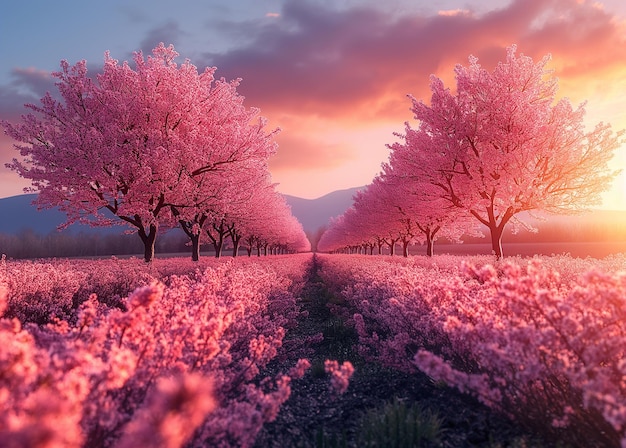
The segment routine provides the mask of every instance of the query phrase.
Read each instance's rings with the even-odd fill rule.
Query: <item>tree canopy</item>
[[[557,99],[558,81],[546,67],[551,57],[546,56],[537,62],[524,55],[517,56],[515,45],[507,49],[506,59],[490,71],[480,66],[476,57],[470,57],[468,66],[456,65],[456,88],[453,92],[438,78],[432,75],[430,84],[432,95],[429,104],[411,97],[416,126],[406,123],[400,142],[390,145],[391,153],[383,172],[388,199],[414,220],[417,227],[428,228],[442,224],[456,226],[458,231],[472,230],[464,218],[471,216],[490,231],[493,254],[502,257],[502,234],[507,223],[523,224],[518,218],[520,212],[541,210],[556,213],[574,213],[600,203],[601,193],[607,190],[618,172],[610,168],[609,163],[621,141],[623,132],[613,132],[609,124],[600,123],[587,132],[584,125],[585,103],[574,108],[566,98]],[[371,213],[389,214],[380,205],[372,208]],[[361,215],[360,220],[372,219]],[[375,180],[368,190],[374,188]]]
[[[88,76],[86,61],[81,61],[72,66],[65,61],[61,61],[61,71],[55,73],[60,99],[47,93],[39,105],[25,105],[32,111],[17,124],[3,122],[7,134],[17,141],[22,160],[15,159],[7,166],[32,182],[33,190],[40,191],[36,202],[43,207],[58,207],[67,213],[69,223],[96,216],[100,225],[111,225],[114,221],[101,212],[105,210],[136,229],[144,244],[146,262],[154,256],[154,243],[159,227],[191,222],[191,228],[203,216],[217,219],[230,207],[243,202],[246,188],[255,183],[266,183],[268,158],[276,152],[275,134],[278,130],[266,131],[266,119],[259,116],[259,109],[245,107],[243,98],[237,91],[240,80],[214,79],[215,68],[207,68],[201,72],[187,59],[179,66],[174,60],[179,56],[172,46],[167,47],[161,43],[146,59],[141,52],[134,53],[134,68],[127,62],[120,63],[105,52],[104,69],[93,79]]]

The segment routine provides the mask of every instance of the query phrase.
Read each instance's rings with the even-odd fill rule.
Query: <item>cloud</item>
[[[181,38],[185,33],[176,21],[170,20],[156,27],[152,28],[145,38],[140,42],[140,48],[144,55],[145,56],[152,55],[152,50],[162,41],[166,46],[171,44],[177,46]]]
[[[626,90],[626,28],[624,23],[590,0],[514,0],[502,7],[478,14],[474,11],[451,9],[428,13],[405,10],[399,15],[395,9],[363,6],[363,2],[347,2],[340,10],[332,1],[286,0],[281,10],[249,21],[227,21],[225,14],[211,20],[211,32],[218,32],[229,44],[224,51],[193,55],[192,62],[201,69],[206,66],[218,66],[217,75],[229,79],[244,78],[239,90],[246,97],[246,105],[258,107],[273,125],[284,128],[278,138],[279,152],[271,162],[272,170],[286,173],[290,170],[326,170],[354,165],[356,158],[381,154],[374,147],[392,139],[389,133],[365,140],[360,138],[367,130],[396,123],[395,130],[402,133],[404,121],[412,119],[406,94],[429,100],[429,76],[434,73],[454,88],[454,65],[467,63],[469,54],[477,56],[483,66],[490,68],[505,58],[505,48],[517,43],[518,51],[537,60],[550,52],[553,58],[550,67],[560,79],[561,93],[576,102],[593,98],[604,98],[607,110]],[[8,105],[22,105],[28,94],[36,95],[35,102],[51,85],[51,79],[35,69],[15,69],[13,85],[0,87],[0,113],[3,117],[18,116]],[[147,55],[160,42],[173,43],[184,57],[192,57],[176,44],[189,33],[180,23],[171,20],[151,29],[141,41],[141,48]]]
[[[502,9],[479,15],[468,12],[427,16],[416,14],[395,17],[380,10],[356,7],[346,10],[335,10],[305,1],[288,0],[281,13],[281,21],[259,24],[235,24],[254,36],[247,45],[222,54],[206,55],[207,65],[217,65],[219,74],[228,78],[243,77],[241,90],[249,102],[273,113],[302,111],[342,120],[407,119],[405,95],[410,93],[418,97],[429,97],[428,78],[432,72],[451,82],[455,63],[466,63],[470,53],[478,56],[484,65],[491,65],[504,58],[506,47],[514,43],[518,44],[518,50],[537,59],[552,52],[557,67],[563,69],[559,76],[592,76],[596,73],[610,73],[610,67],[621,66],[626,58],[623,27],[609,14],[590,2],[571,0],[517,0]]]
[[[51,91],[55,89],[54,83],[55,81],[50,72],[37,69],[33,67],[25,68],[16,67],[11,70],[12,85],[15,91],[11,92],[8,88],[5,87],[0,90],[0,94],[15,95],[19,92],[35,95],[37,100],[38,99],[44,96],[46,92]]]
[[[469,54],[477,56],[484,67],[491,68],[505,57],[505,48],[516,43],[519,51],[538,60],[548,53],[554,55],[550,68],[556,69],[561,82],[561,93],[581,101],[599,88],[596,84],[614,83],[616,91],[626,89],[625,76],[626,47],[624,27],[614,17],[591,2],[574,0],[516,0],[504,7],[480,14],[467,10],[444,11],[437,14],[409,13],[398,16],[384,10],[357,6],[339,10],[319,2],[288,0],[282,9],[280,21],[231,24],[231,33],[245,32],[247,43],[225,53],[205,55],[206,65],[217,66],[217,75],[230,79],[240,77],[244,79],[239,89],[249,105],[256,106],[277,125],[282,127],[289,121],[279,139],[279,154],[271,164],[273,171],[325,169],[353,163],[359,153],[350,142],[366,129],[381,122],[397,124],[396,130],[402,133],[404,121],[412,119],[406,94],[429,100],[429,76],[434,73],[454,88],[454,65],[467,63]],[[340,125],[346,127],[345,140],[327,141],[322,136]],[[361,143],[371,146],[384,139]]]
[[[451,10],[442,10],[438,11],[438,15],[441,16],[465,16],[463,15],[470,16],[472,12],[466,9],[455,9]]]

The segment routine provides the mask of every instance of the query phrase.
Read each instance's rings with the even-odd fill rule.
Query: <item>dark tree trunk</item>
[[[493,205],[492,205],[486,209],[487,214],[487,218],[481,217],[479,212],[472,210],[469,212],[476,217],[489,228],[491,236],[492,252],[499,261],[503,256],[502,243],[502,237],[505,226],[514,215],[519,212],[510,207],[502,214],[499,216],[495,213]]]
[[[138,228],[138,233],[144,245],[144,262],[150,262],[154,259],[155,249],[155,244],[157,232],[157,225],[152,223],[149,227],[149,231],[147,233],[144,227]]]
[[[225,225],[223,221],[218,225],[214,223],[210,226],[215,232],[215,237],[209,229],[206,229],[206,232],[212,243],[215,251],[215,258],[220,258],[221,257],[224,244],[224,239],[229,235],[230,231]]]
[[[501,224],[500,226],[496,225],[490,225],[489,227],[491,235],[492,252],[496,257],[497,261],[503,258],[502,239],[504,225]]]
[[[200,227],[196,233],[194,230],[194,226],[192,222],[188,222],[183,220],[178,220],[181,227],[190,240],[192,245],[191,254],[192,261],[199,261],[200,255],[200,234],[201,230]],[[201,220],[202,223],[205,220]]]
[[[213,241],[214,251],[215,249],[215,257],[217,258],[221,258],[223,245],[223,239],[220,235],[217,239]]]
[[[435,226],[434,228],[427,226],[429,227],[419,227],[424,234],[426,238],[426,256],[432,257],[434,253],[434,247],[435,237],[441,228],[441,226]]]
[[[434,254],[434,235],[430,233],[429,232],[426,236],[427,244],[427,248],[426,253],[427,251],[427,256],[432,257]]]
[[[403,257],[407,258],[409,254],[408,251],[409,241],[408,239],[404,239],[402,243],[403,243]]]
[[[231,237],[233,245],[233,250],[232,255],[233,257],[237,257],[239,250],[241,238],[241,236],[235,236],[234,233]]]
[[[390,255],[393,256],[395,255],[395,248],[397,240],[392,240],[388,243],[390,251]]]
[[[197,233],[195,234],[190,235],[190,239],[192,244],[192,253],[191,255],[192,261],[199,261],[200,255],[200,234]]]

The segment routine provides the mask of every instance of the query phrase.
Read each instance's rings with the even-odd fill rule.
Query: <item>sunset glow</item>
[[[199,67],[217,66],[217,76],[243,79],[240,89],[248,106],[259,107],[271,127],[281,127],[278,153],[270,162],[273,179],[282,193],[313,199],[335,190],[368,184],[390,154],[386,146],[396,141],[395,132],[403,132],[404,122],[413,120],[407,93],[419,99],[429,99],[429,76],[434,73],[453,89],[455,64],[466,64],[470,55],[478,57],[482,66],[489,67],[502,58],[508,45],[516,44],[519,52],[537,60],[549,53],[553,57],[549,65],[559,79],[559,95],[569,98],[574,105],[586,101],[588,127],[607,121],[617,130],[626,128],[626,5],[619,1],[560,0],[548,3],[538,0],[518,0],[510,2],[447,2],[442,9],[431,8],[427,2],[395,1],[383,8],[372,2],[330,4],[324,1],[276,1],[264,10],[258,5],[242,12],[248,1],[212,10],[198,3],[166,19],[153,8],[148,11],[124,5],[82,7],[64,15],[50,11],[55,28],[68,29],[70,23],[86,23],[88,16],[111,14],[119,24],[134,30],[125,36],[91,33],[88,27],[81,31],[81,39],[41,37],[36,48],[28,40],[12,39],[12,34],[32,18],[16,5],[13,19],[2,18],[3,39],[11,39],[10,51],[5,58],[5,72],[0,74],[1,119],[16,120],[24,110],[22,104],[37,101],[45,91],[54,89],[47,73],[57,70],[61,58],[73,63],[86,58],[91,73],[99,72],[106,49],[118,60],[130,59],[132,51],[142,49],[146,54],[157,42],[173,43],[181,54]],[[0,198],[18,194],[27,183],[2,167],[0,171]],[[603,208],[626,209],[625,177],[621,175],[605,198]],[[0,136],[0,162],[5,163],[16,155],[7,136]],[[616,169],[626,169],[624,146],[612,161]],[[41,23],[40,32],[46,33],[46,24]]]

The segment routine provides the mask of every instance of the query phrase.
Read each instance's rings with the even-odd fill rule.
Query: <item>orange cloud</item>
[[[449,16],[447,17],[454,16],[461,16],[465,15],[467,16],[471,15],[471,11],[464,9],[455,9],[451,10],[442,10],[438,11],[438,15],[441,16]]]
[[[308,169],[310,173],[344,166],[344,173],[351,172],[361,159],[368,158],[370,168],[386,160],[385,144],[394,138],[389,133],[372,136],[366,141],[359,140],[364,129],[382,130],[381,123],[396,123],[395,130],[402,133],[404,120],[412,120],[407,93],[426,100],[430,98],[429,75],[435,74],[454,90],[454,65],[467,63],[469,54],[477,56],[484,67],[491,68],[505,57],[505,48],[516,43],[519,52],[538,60],[548,53],[554,57],[549,65],[560,80],[560,94],[571,98],[574,104],[588,99],[589,120],[592,125],[602,120],[611,122],[618,130],[626,126],[624,95],[626,91],[626,30],[623,22],[593,2],[582,0],[514,0],[507,6],[478,15],[462,10],[446,10],[432,16],[412,14],[395,17],[379,10],[360,8],[335,11],[304,1],[287,1],[281,13],[281,21],[261,28],[250,46],[215,56],[211,61],[226,78],[243,77],[241,90],[251,105],[259,106],[264,114],[284,129],[279,138],[280,150],[271,167],[282,176]],[[379,157],[375,165],[371,157]]]
[[[444,11],[435,16],[405,15],[397,19],[378,10],[358,9],[331,12],[305,2],[288,1],[280,16],[285,20],[258,30],[258,36],[250,46],[216,56],[210,61],[228,78],[243,77],[241,89],[251,103],[260,106],[265,114],[292,113],[316,114],[342,120],[376,121],[382,119],[406,120],[405,94],[409,93],[421,97],[428,94],[429,75],[433,73],[452,81],[454,64],[467,62],[469,54],[477,55],[485,66],[493,65],[504,57],[504,49],[514,43],[518,44],[518,50],[537,59],[550,52],[554,57],[553,65],[562,79],[610,75],[626,61],[625,28],[611,15],[590,2],[571,0],[516,0],[504,8],[477,16],[456,11]],[[282,22],[289,22],[288,28],[283,28]]]

